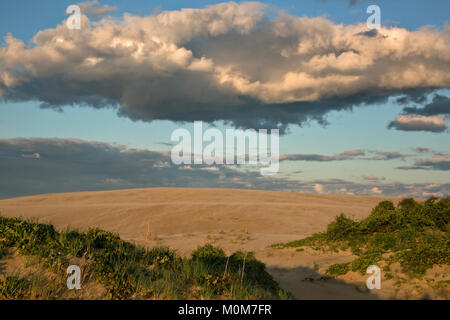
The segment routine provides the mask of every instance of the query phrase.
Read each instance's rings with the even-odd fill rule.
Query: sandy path
[[[259,259],[266,263],[269,270],[281,285],[292,292],[299,298],[348,298],[355,299],[374,298],[374,295],[356,290],[354,286],[338,281],[320,281],[325,267],[339,259],[347,262],[351,257],[342,254],[331,261],[329,256],[321,256],[314,252],[297,253],[293,250],[281,250],[266,248],[270,244],[294,240],[323,230],[336,215],[342,213],[355,218],[362,218],[368,215],[373,207],[380,201],[389,198],[336,195],[303,194],[288,192],[236,190],[229,189],[158,188],[112,191],[89,192],[43,195],[0,200],[0,213],[5,216],[20,216],[26,218],[36,218],[41,222],[49,222],[62,229],[68,226],[81,229],[94,226],[109,231],[119,233],[122,238],[147,246],[164,245],[176,249],[181,254],[187,254],[201,244],[210,243],[221,246],[228,253],[237,250],[254,251]]]

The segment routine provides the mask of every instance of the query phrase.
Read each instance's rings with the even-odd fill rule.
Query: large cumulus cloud
[[[84,104],[97,108],[117,106],[119,114],[137,120],[207,121],[226,120],[239,127],[277,127],[284,129],[290,124],[299,124],[310,119],[323,120],[323,115],[332,110],[350,109],[354,106],[386,101],[390,95],[450,87],[450,38],[447,28],[441,31],[428,28],[412,31],[399,28],[381,28],[375,36],[365,36],[367,25],[340,25],[324,18],[296,17],[283,13],[272,19],[265,15],[266,6],[257,2],[236,3],[229,2],[198,9],[187,9],[163,12],[144,17],[124,14],[123,19],[104,18],[99,21],[91,21],[83,14],[81,30],[69,30],[64,23],[55,28],[41,31],[34,36],[32,45],[28,45],[10,35],[5,38],[5,45],[0,48],[0,99],[7,101],[40,101],[43,107],[60,108],[67,105]]]

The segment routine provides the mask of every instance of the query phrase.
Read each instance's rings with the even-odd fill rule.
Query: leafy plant
[[[350,265],[337,264],[330,266],[327,272],[334,275],[342,275],[351,270],[364,274],[368,265],[384,261],[389,265],[398,261],[405,271],[416,277],[422,277],[426,271],[436,265],[450,265],[450,196],[442,199],[431,198],[421,203],[409,198],[401,200],[396,208],[391,201],[382,201],[374,208],[368,217],[360,221],[355,221],[342,214],[336,217],[335,221],[331,222],[324,233],[317,233],[309,237],[288,243],[275,245],[277,247],[300,247],[309,246],[314,249],[335,251],[350,249],[352,253],[358,256]],[[388,253],[392,253],[389,258],[386,258]]]
[[[222,249],[208,245],[198,248],[191,257],[181,258],[174,251],[167,248],[157,247],[150,249],[143,248],[122,240],[118,235],[97,229],[91,229],[85,232],[69,230],[59,233],[52,226],[19,219],[0,217],[0,248],[15,247],[19,254],[36,257],[47,270],[57,273],[64,273],[72,258],[82,258],[88,260],[94,276],[106,290],[106,297],[114,299],[149,298],[173,298],[177,299],[226,297],[232,299],[278,299],[291,296],[283,291],[267,272],[264,264],[256,259],[252,253],[235,252],[228,258]],[[27,297],[28,283],[25,279],[8,278],[2,282],[2,297]]]

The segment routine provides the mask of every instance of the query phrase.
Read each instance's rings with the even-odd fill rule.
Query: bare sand
[[[258,191],[227,189],[167,188],[151,188],[110,191],[51,194],[0,200],[0,214],[9,217],[33,218],[44,223],[52,223],[60,230],[68,227],[84,230],[90,227],[96,227],[119,234],[123,239],[147,246],[163,245],[177,250],[180,255],[188,254],[197,247],[209,243],[220,246],[229,254],[237,250],[254,251],[257,258],[266,263],[269,271],[282,287],[292,292],[299,299],[363,299],[396,298],[392,283],[379,290],[369,292],[365,288],[365,277],[351,273],[341,279],[331,279],[325,275],[326,268],[333,263],[352,261],[352,254],[324,254],[311,250],[298,252],[294,249],[280,249],[268,248],[271,244],[296,240],[320,231],[340,213],[358,219],[366,217],[377,203],[386,199],[396,202],[397,198],[342,195],[301,194],[292,192]]]

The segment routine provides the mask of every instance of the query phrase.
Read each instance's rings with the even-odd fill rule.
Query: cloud
[[[404,159],[411,156],[411,155],[397,152],[393,152],[377,151],[371,151],[377,155],[374,157],[364,159],[367,160],[385,160]]]
[[[384,192],[377,187],[372,187],[374,188],[370,189],[371,193],[375,194],[376,195],[380,195]]]
[[[438,151],[425,147],[419,147],[412,149],[419,154],[433,154],[439,156],[445,156],[446,154],[442,152]]]
[[[446,157],[434,157],[416,161],[415,165],[423,168],[437,170],[450,170],[450,157],[448,156]]]
[[[412,149],[416,152],[420,154],[426,153],[430,153],[435,152],[429,148],[423,147],[415,147],[417,148]]]
[[[169,147],[175,146],[178,143],[172,142],[156,142],[153,144],[160,145],[161,145]]]
[[[409,115],[400,115],[393,121],[388,125],[388,129],[394,129],[404,131],[427,131],[437,133],[444,132],[447,128],[447,124],[446,119],[438,116]]]
[[[281,155],[279,161],[304,161],[325,162],[336,161],[359,160],[394,160],[399,159],[403,160],[406,158],[412,156],[409,154],[405,154],[397,152],[392,152],[372,150],[350,150],[334,155],[307,154],[295,154]],[[369,157],[361,157],[367,154],[373,154]]]
[[[385,178],[384,177],[370,176],[364,176],[363,179],[366,180],[376,182],[385,180]]]
[[[430,184],[426,183],[408,184],[400,183],[396,182],[379,184],[374,188],[373,183],[367,184],[353,182],[340,179],[331,179],[323,180],[319,180],[304,182],[300,183],[299,188],[301,192],[317,192],[315,188],[317,184],[322,185],[325,190],[330,194],[340,194],[363,195],[371,196],[376,195],[407,197],[419,197],[417,198],[429,197],[428,193],[432,193],[436,194],[439,193],[445,196],[450,194],[450,184],[434,184],[432,188],[430,188]]]
[[[363,150],[346,150],[348,151],[344,151],[341,155],[346,156],[351,156],[355,157],[357,156],[361,156],[365,155],[366,152]]]
[[[345,151],[339,154],[330,156],[326,155],[312,154],[297,154],[281,155],[279,161],[311,161],[324,162],[335,161],[352,160],[359,156],[366,154],[363,150],[351,150],[349,151]]]
[[[0,137],[0,198],[47,193],[104,190],[152,187],[211,187],[291,191],[308,193],[323,192],[338,194],[374,195],[373,181],[367,184],[335,179],[306,181],[284,178],[280,175],[269,177],[260,176],[259,170],[252,171],[239,166],[204,166],[200,165],[182,166],[172,165],[169,152],[131,149],[121,145],[110,143],[72,139],[25,138],[5,139]],[[386,195],[411,196],[423,197],[422,192],[450,194],[450,184],[424,184],[378,183],[376,187]],[[22,157],[39,153],[39,157]]]
[[[151,187],[211,187],[264,189],[281,190],[298,188],[297,184],[281,178],[270,178],[262,177],[258,170],[251,172],[239,170],[239,166],[211,166],[201,165],[177,166],[172,164],[169,152],[127,148],[126,146],[110,143],[73,139],[24,138],[6,139],[0,138],[0,198],[45,193],[85,191]]]
[[[368,31],[363,31],[356,34],[356,35],[370,37],[377,37],[379,34],[377,29],[372,29]]]
[[[39,101],[44,108],[60,109],[72,105],[87,105],[95,108],[116,107],[119,115],[136,120],[150,121],[155,120],[187,121],[202,120],[208,122],[223,120],[237,127],[248,128],[280,128],[283,133],[290,124],[301,124],[312,119],[326,124],[323,115],[334,110],[351,110],[353,107],[386,102],[390,96],[402,94],[409,96],[416,92],[450,87],[449,31],[427,28],[411,31],[400,28],[381,28],[382,37],[362,37],[355,34],[368,31],[366,24],[350,25],[336,24],[322,17],[296,17],[282,12],[275,17],[266,16],[266,5],[256,2],[233,3],[229,2],[210,6],[203,9],[184,9],[177,11],[167,11],[143,17],[126,14],[120,19],[106,17],[93,23],[83,14],[81,30],[68,30],[64,23],[52,29],[42,30],[34,36],[32,45],[28,45],[10,35],[5,38],[5,45],[0,48],[0,101]]]
[[[322,193],[324,190],[324,188],[322,184],[314,184],[314,190],[318,193]]]
[[[339,0],[342,1],[348,2],[349,6],[354,6],[358,3],[363,1],[361,0]],[[331,0],[329,0],[319,0],[322,2],[327,2]]]
[[[98,0],[94,0],[92,1],[77,3],[77,4],[80,8],[82,13],[88,14],[92,16],[95,19],[106,15],[109,13],[117,10],[116,6],[103,5],[102,7],[94,7],[99,5]]]
[[[404,170],[423,170],[424,168],[417,166],[400,166],[395,169]]]
[[[429,90],[416,90],[410,92],[406,95],[401,96],[396,99],[396,103],[400,105],[406,105],[412,103],[424,104],[427,100],[427,94],[431,93],[430,92]]]
[[[413,114],[426,116],[445,115],[450,115],[450,98],[439,94],[435,94],[433,98],[431,103],[427,104],[422,108],[412,107],[407,107],[402,110],[406,114]]]
[[[439,157],[433,157],[425,159],[421,159],[416,161],[413,166],[402,166],[397,168],[397,169],[406,170],[440,170],[445,171],[450,170],[450,156],[443,156]]]

